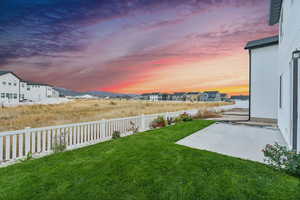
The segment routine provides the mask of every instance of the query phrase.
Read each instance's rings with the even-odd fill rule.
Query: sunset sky
[[[121,93],[167,92],[211,90],[215,89],[232,94],[245,94],[248,90],[248,52],[243,49],[247,41],[276,34],[276,26],[267,26],[269,0],[0,0],[0,70],[10,70],[27,80],[37,81],[79,91],[107,91]]]

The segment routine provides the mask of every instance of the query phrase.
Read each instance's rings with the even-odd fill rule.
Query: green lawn
[[[0,199],[7,200],[32,200],[36,199],[51,200],[69,199],[76,200],[145,200],[154,200],[158,199],[165,200],[173,199],[188,200],[216,199],[223,200],[264,199],[268,200],[293,199],[300,199],[300,180],[296,178],[274,170],[262,164],[221,155],[215,153],[193,149],[174,144],[180,139],[211,124],[209,121],[192,121],[161,129],[154,130],[72,151],[57,154],[38,159],[25,162],[5,168],[0,168]]]

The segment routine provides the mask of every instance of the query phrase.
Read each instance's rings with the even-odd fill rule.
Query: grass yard
[[[31,127],[33,128],[46,126],[59,125],[70,123],[86,122],[100,120],[104,118],[107,119],[134,116],[142,114],[151,114],[165,112],[169,112],[181,110],[196,109],[204,109],[210,107],[232,104],[233,103],[219,102],[204,102],[186,103],[178,102],[180,103],[160,102],[151,102],[132,100],[112,100],[94,99],[90,100],[76,100],[66,103],[47,105],[28,105],[24,106],[0,108],[0,132],[4,131],[22,129],[27,127]]]
[[[180,200],[238,200],[251,199],[255,200],[264,199],[269,200],[300,199],[300,180],[295,177],[276,171],[262,164],[230,157],[210,152],[193,149],[175,144],[178,140],[195,132],[213,123],[212,121],[192,121],[146,132],[72,151],[61,153],[38,159],[28,161],[5,168],[0,168],[0,200],[34,200],[38,199],[49,200],[131,200]]]

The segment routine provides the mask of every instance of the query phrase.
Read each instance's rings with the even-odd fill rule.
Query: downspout
[[[298,60],[299,58],[294,56],[296,53],[300,53],[297,50],[293,52],[293,97],[293,109],[292,113],[293,119],[293,129],[292,127],[293,133],[293,137],[292,148],[297,151],[298,147],[298,136],[297,138],[298,132]]]
[[[21,99],[20,101],[21,89],[20,88],[21,82],[20,78],[19,81],[19,95],[18,93],[19,103],[20,103]]]
[[[251,51],[251,49],[249,49],[249,108],[248,119],[250,122],[251,118],[251,80],[252,76],[251,75],[252,68],[251,64],[252,66],[251,61],[251,54],[252,56]]]

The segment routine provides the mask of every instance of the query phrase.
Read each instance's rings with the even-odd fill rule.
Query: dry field
[[[205,108],[230,104],[231,103],[219,102],[202,102],[188,103],[152,102],[129,100],[104,100],[101,99],[97,100],[75,100],[67,103],[48,105],[36,105],[0,108],[0,132],[4,131],[22,129],[26,127],[39,127],[65,124],[100,120],[103,119],[116,118],[140,115],[141,114],[149,114],[182,110],[195,109],[205,109]]]

